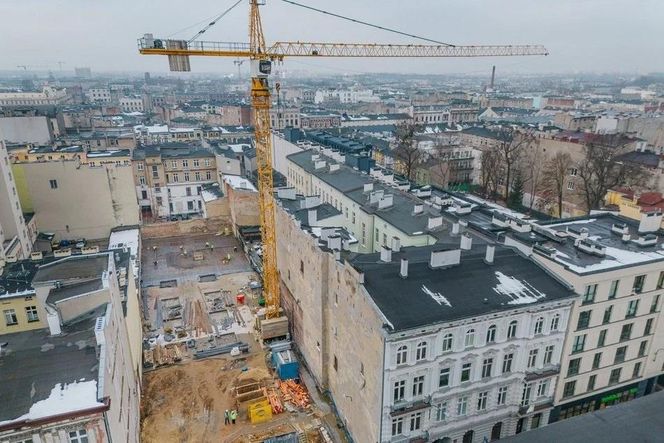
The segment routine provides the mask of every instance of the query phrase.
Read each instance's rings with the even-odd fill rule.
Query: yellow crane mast
[[[144,55],[167,55],[171,71],[190,71],[189,56],[202,56],[244,58],[250,59],[251,77],[251,93],[255,119],[255,136],[262,239],[263,243],[263,289],[266,302],[266,319],[276,319],[280,317],[280,295],[276,256],[276,234],[273,192],[271,135],[269,112],[271,101],[268,79],[272,61],[280,61],[287,57],[462,57],[549,55],[542,45],[505,45],[461,46],[446,44],[424,45],[418,44],[332,43],[293,42],[277,42],[268,47],[264,38],[259,8],[265,0],[249,0],[250,7],[249,28],[249,43],[196,41],[192,40],[155,39],[150,33],[138,40],[139,52]]]

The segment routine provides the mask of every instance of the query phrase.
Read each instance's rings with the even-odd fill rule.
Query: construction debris
[[[308,393],[303,385],[297,383],[293,380],[288,380],[284,381],[278,381],[278,386],[283,396],[284,400],[291,403],[301,409],[305,409],[309,408],[311,401]]]

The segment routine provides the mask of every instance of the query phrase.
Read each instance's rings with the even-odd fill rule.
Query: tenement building
[[[578,296],[572,308],[555,398],[555,407],[551,414],[551,422],[597,410],[653,392],[657,377],[662,374],[664,361],[661,307],[664,290],[664,255],[661,239],[663,233],[660,229],[662,212],[644,212],[640,221],[610,214],[603,214],[563,220],[547,224],[533,225],[534,232],[512,235],[508,242],[520,242],[522,249],[550,271],[573,287]]]

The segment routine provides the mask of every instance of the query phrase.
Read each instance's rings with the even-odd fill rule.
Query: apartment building
[[[204,185],[218,180],[216,166],[215,155],[210,151],[186,144],[165,144],[133,150],[133,170],[135,181],[136,193],[143,218],[157,217],[164,218],[173,217],[186,218],[203,214],[204,210],[203,206],[202,189]]]
[[[383,245],[388,245],[392,237],[399,237],[403,246],[421,246],[434,244],[437,240],[437,234],[443,227],[443,219],[439,208],[428,205],[414,195],[402,191],[390,172],[375,171],[370,175],[363,174],[339,161],[341,157],[335,159],[319,154],[313,150],[294,152],[287,156],[288,163],[287,180],[288,186],[295,188],[297,193],[307,196],[318,195],[323,203],[328,203],[343,213],[343,227],[359,240],[358,252],[378,252]]]
[[[111,92],[109,88],[91,88],[86,91],[85,95],[88,101],[94,103],[111,103],[112,99]]]
[[[145,109],[144,105],[144,101],[142,97],[130,97],[124,96],[119,99],[119,104],[123,112],[127,113],[136,112],[143,112]]]
[[[610,214],[600,214],[533,226],[533,232],[511,237],[509,242],[522,244],[531,249],[533,258],[550,271],[573,287],[579,296],[573,305],[561,365],[561,372],[556,389],[555,407],[551,414],[550,422],[562,420],[646,395],[653,391],[657,376],[661,376],[664,366],[664,336],[662,332],[661,299],[664,292],[664,254],[661,242],[662,212],[644,213],[641,222]]]
[[[46,85],[41,92],[0,92],[0,106],[27,106],[50,105],[55,105],[65,103],[68,98],[66,89],[56,89]]]
[[[39,231],[55,233],[58,239],[66,239],[89,238],[93,239],[106,238],[114,226],[135,225],[139,223],[139,211],[134,189],[134,183],[131,164],[131,150],[84,151],[78,146],[58,149],[48,148],[35,148],[27,151],[19,150],[11,158],[12,171],[17,178],[17,194],[24,209],[40,215],[36,217],[36,225]]]
[[[0,254],[0,262],[8,258],[14,260],[28,258],[37,234],[34,222],[34,214],[29,216],[23,214],[24,209],[20,201],[18,187],[6,145],[0,132]]]
[[[389,247],[381,246],[380,253],[356,254],[349,252],[349,237],[339,230],[338,215],[317,225],[309,220],[319,217],[318,207],[309,196],[300,201],[280,196],[277,212],[279,270],[282,280],[284,309],[289,313],[293,337],[319,387],[329,390],[344,424],[356,441],[402,442],[409,441],[479,442],[492,440],[546,424],[552,407],[566,327],[574,297],[573,290],[513,248],[482,244],[475,236],[447,231],[435,246],[403,247],[399,238],[392,238]]]
[[[100,253],[93,250],[87,255],[43,258],[40,253],[30,259],[7,264],[0,275],[1,300],[21,300],[25,306],[3,304],[2,341],[3,378],[12,382],[0,386],[0,394],[4,400],[0,406],[0,440],[11,442],[37,441],[58,443],[119,441],[139,442],[139,416],[141,359],[131,354],[130,348],[141,349],[139,302],[128,251],[119,249]],[[139,335],[129,333],[132,327]]]

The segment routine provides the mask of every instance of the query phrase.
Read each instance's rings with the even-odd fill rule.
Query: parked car
[[[87,243],[85,239],[77,239],[75,242],[75,247],[79,249],[81,249],[85,247]]]

